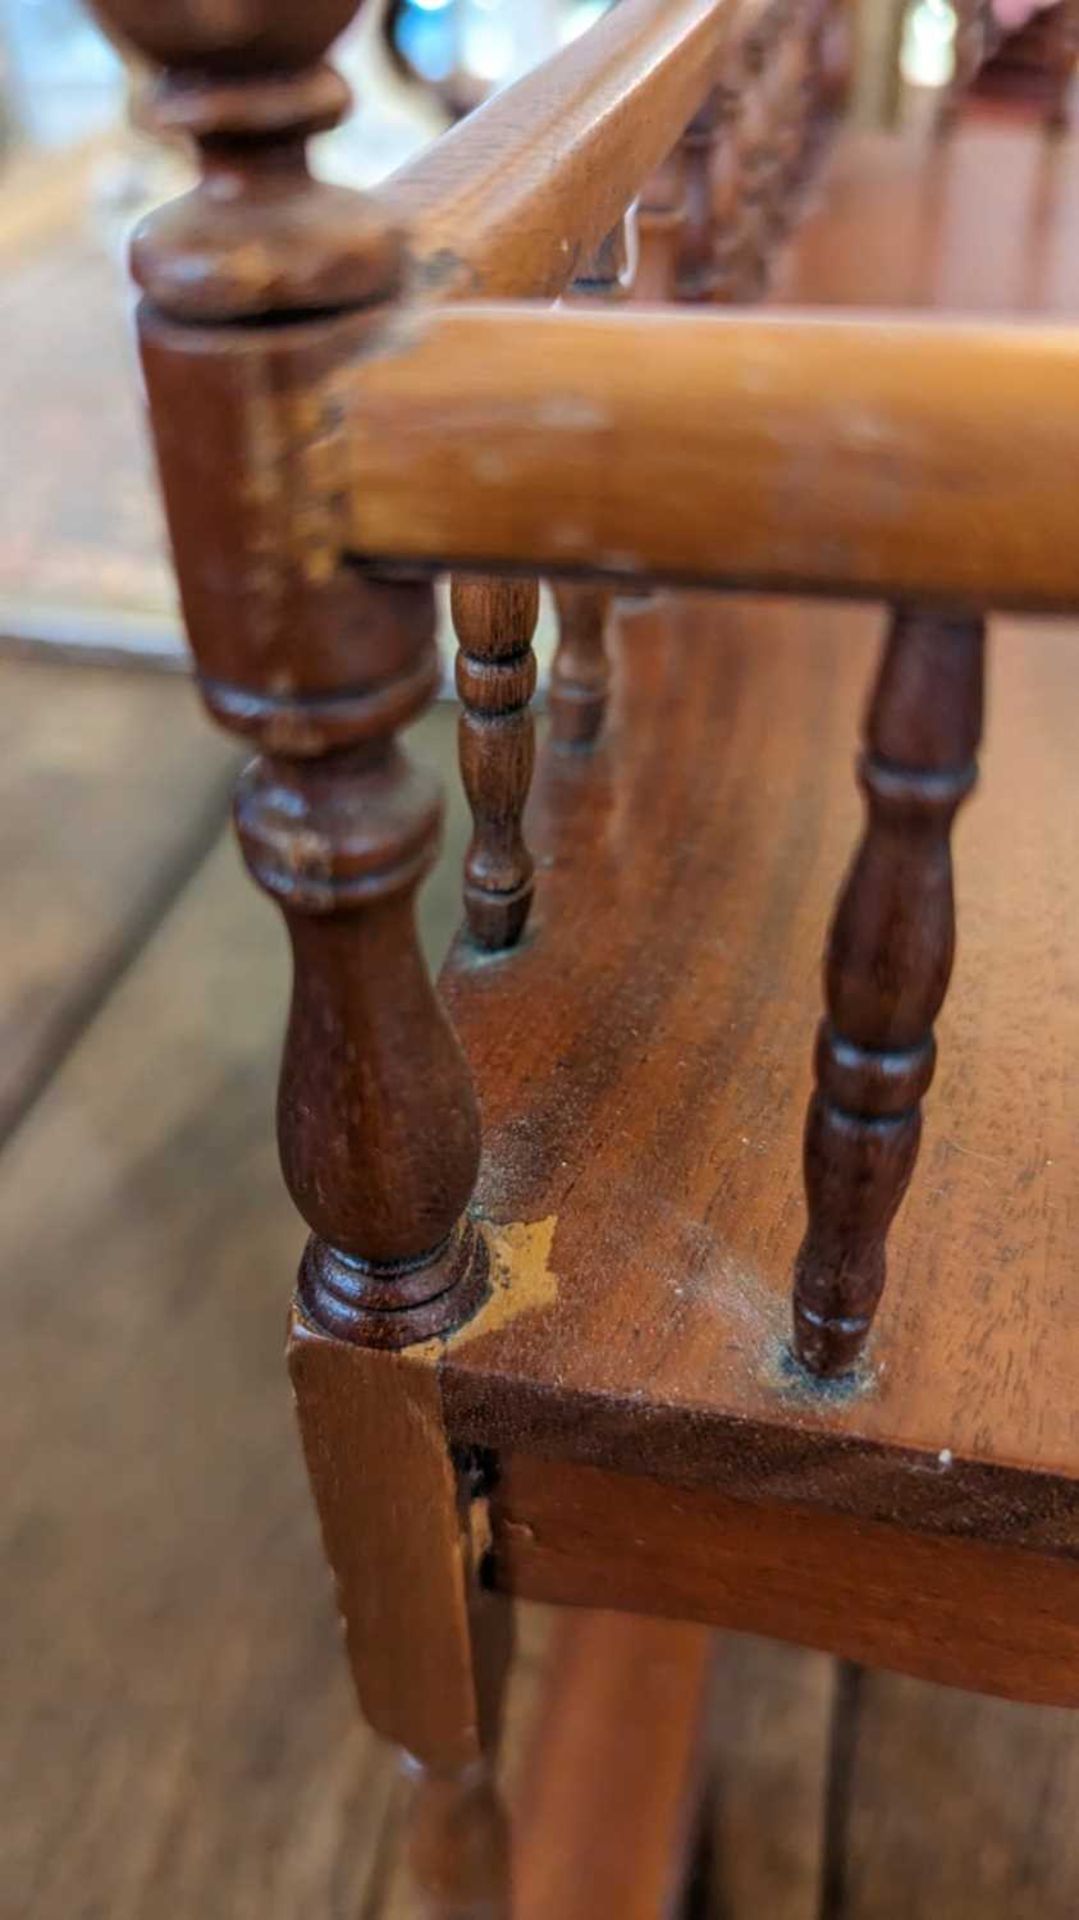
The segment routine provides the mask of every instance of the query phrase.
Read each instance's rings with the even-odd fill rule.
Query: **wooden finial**
[[[159,309],[186,320],[226,320],[273,314],[351,308],[390,292],[401,263],[398,237],[377,218],[362,194],[311,179],[305,154],[307,136],[337,124],[349,107],[349,88],[323,57],[357,11],[357,0],[310,0],[290,7],[273,0],[171,0],[169,5],[146,6],[141,0],[96,0],[96,9],[108,26],[162,71],[146,108],[151,125],[195,139],[201,174],[194,190],[150,214],[134,234],[131,270]]]
[[[459,645],[455,676],[463,705],[459,731],[460,765],[473,820],[473,835],[466,859],[464,897],[469,928],[478,944],[493,951],[512,946],[520,936],[528,916],[533,890],[533,862],[523,838],[522,818],[531,783],[534,759],[534,723],[530,704],[537,679],[532,644],[540,602],[536,581],[455,576],[451,590],[452,615]]]
[[[952,967],[955,935],[950,833],[957,809],[973,787],[981,725],[984,629],[981,617],[896,611],[869,713],[861,775],[869,809],[866,828],[840,896],[826,959],[827,1016],[818,1036],[815,1090],[804,1136],[808,1226],[796,1263],[794,1302],[795,1342],[800,1359],[821,1376],[848,1371],[858,1360],[885,1283],[885,1238],[915,1166],[921,1127],[920,1104],[935,1070],[934,1022],[944,998]]]

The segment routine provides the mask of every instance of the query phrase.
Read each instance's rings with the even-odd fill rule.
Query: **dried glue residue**
[[[471,1341],[502,1329],[523,1314],[548,1306],[557,1299],[559,1281],[549,1262],[558,1218],[555,1213],[537,1222],[479,1223],[490,1254],[490,1296],[476,1315],[452,1335],[449,1344],[456,1350]]]

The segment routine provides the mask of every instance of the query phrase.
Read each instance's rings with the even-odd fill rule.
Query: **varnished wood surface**
[[[423,297],[531,297],[556,295],[575,276],[682,134],[718,74],[721,52],[768,7],[757,0],[627,0],[567,48],[494,98],[392,178],[376,196],[388,218],[408,226],[407,255],[413,288]]]
[[[1074,140],[1046,140],[1040,131],[966,125],[945,142],[935,142],[914,131],[903,135],[849,131],[836,141],[813,188],[812,206],[794,244],[780,260],[771,300],[782,305],[867,306],[1073,319],[1079,307],[1079,171]]]
[[[1033,1556],[1025,1550],[952,1537],[920,1537],[893,1526],[775,1504],[755,1505],[703,1487],[680,1487],[640,1472],[618,1475],[542,1457],[505,1457],[492,1509],[494,1577],[505,1592],[575,1607],[611,1607],[740,1631],[761,1632],[872,1667],[1021,1701],[1079,1709],[1079,1566],[1073,1556]]]
[[[334,535],[359,555],[412,564],[535,568],[820,593],[926,598],[1025,608],[1072,608],[1079,603],[1079,572],[1069,540],[1068,489],[1079,453],[1079,352],[1073,328],[866,313],[734,315],[637,308],[617,312],[477,305],[430,311],[343,370],[334,362],[318,385],[323,409],[344,398],[348,426],[333,438],[338,480],[350,493]],[[286,450],[295,438],[283,398],[273,424]]]
[[[386,1782],[354,1724],[281,1394],[278,1326],[266,1289],[286,1288],[296,1227],[280,1198],[267,1126],[281,989],[280,955],[264,915],[228,862],[192,919],[178,915],[33,1116],[10,1168],[18,1201],[4,1208],[3,1265],[10,1356],[5,1372],[5,1456],[22,1462],[6,1559],[4,1771],[15,1911],[67,1916],[91,1906],[121,1916],[197,1911],[212,1917],[375,1910],[386,1885],[385,1854],[366,1878]],[[872,1684],[857,1749],[862,1785],[851,1814],[852,1896],[874,1920],[926,1913],[969,1920],[974,1846],[981,1920],[1074,1913],[1068,1837],[1075,1827],[1065,1720],[880,1679]],[[741,1722],[731,1713],[740,1784],[761,1780],[763,1791],[749,1803],[749,1852],[791,1824],[790,1777],[760,1754],[800,1747],[782,1716]],[[763,1906],[728,1855],[721,1912],[814,1912],[812,1782],[802,1782],[805,1853],[783,1861]],[[798,1732],[819,1735],[822,1702],[813,1686]],[[301,1568],[292,1527],[309,1542]],[[205,1081],[192,1062],[213,1058]]]
[[[461,1436],[636,1469],[645,1432],[650,1471],[740,1492],[1074,1552],[1077,1544],[1076,1307],[1066,1221],[1077,1203],[1075,1138],[1076,980],[1072,719],[1079,662],[1073,631],[1055,623],[996,622],[982,790],[956,831],[958,954],[950,997],[939,1024],[940,1069],[927,1103],[920,1171],[892,1232],[890,1279],[865,1392],[837,1398],[804,1385],[788,1371],[789,1275],[802,1228],[800,1125],[809,1086],[824,931],[859,820],[851,757],[879,638],[879,616],[843,607],[677,598],[619,617],[611,727],[589,763],[542,754],[528,826],[538,865],[534,937],[513,955],[485,965],[456,948],[443,981],[476,1075],[485,1132],[478,1205],[496,1227],[509,1225],[508,1296],[449,1343],[443,1387]]]
[[[84,162],[73,179],[64,172],[58,212],[52,201],[26,226],[26,198],[13,197],[19,218],[4,225],[5,285],[0,307],[0,408],[20,452],[18,471],[0,491],[0,637],[63,639],[107,651],[119,644],[172,653],[179,646],[175,598],[138,410],[125,327],[123,274],[87,209],[89,186]],[[781,262],[773,297],[783,304],[874,304],[962,311],[1071,315],[1079,306],[1079,171],[1074,140],[1050,142],[1029,131],[964,127],[942,147],[916,138],[848,133],[838,141],[814,194],[815,210]],[[992,182],[992,218],[986,212],[987,180]]]
[[[675,1623],[599,1613],[561,1617],[549,1658],[549,1683],[518,1787],[513,1920],[595,1920],[599,1914],[625,1920],[659,1920],[678,1911],[704,1788],[704,1719],[714,1644],[711,1634],[688,1622]]]

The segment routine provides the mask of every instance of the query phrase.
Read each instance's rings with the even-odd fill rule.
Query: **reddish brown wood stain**
[[[201,183],[137,236],[144,361],[185,612],[207,706],[262,753],[238,790],[237,819],[248,866],[287,918],[296,975],[278,1113],[282,1166],[313,1236],[301,1269],[291,1348],[301,1428],[362,1702],[421,1767],[414,1859],[432,1915],[508,1913],[504,1826],[490,1787],[507,1619],[494,1585],[793,1631],[847,1653],[1038,1697],[1074,1697],[1077,1341],[1064,1211],[1074,1209],[1069,832],[1071,650],[1052,629],[1025,629],[1002,649],[998,803],[962,835],[963,945],[920,1183],[895,1228],[893,1282],[864,1377],[826,1389],[790,1360],[786,1294],[801,1222],[798,1143],[820,942],[853,824],[847,763],[873,619],[858,612],[677,598],[622,619],[613,722],[594,756],[548,756],[534,801],[535,939],[497,963],[459,945],[443,978],[472,1072],[417,953],[411,901],[437,843],[439,801],[396,740],[435,688],[431,575],[440,565],[577,571],[591,595],[621,576],[1055,607],[1079,598],[1068,510],[1076,452],[1062,425],[1079,367],[1072,340],[989,332],[502,310],[411,312],[434,295],[554,296],[588,263],[647,177],[681,141],[668,222],[674,284],[743,299],[761,287],[827,116],[825,16],[812,4],[632,0],[371,198],[321,184],[306,170],[305,139],[342,116],[346,91],[323,57],[354,6],[178,5],[149,20],[133,0],[108,0],[108,17],[163,69],[157,114],[198,144]],[[831,1111],[885,1045],[924,1051],[948,973],[951,913],[928,912],[923,827],[896,835],[901,914],[926,937],[905,945],[879,872],[889,782],[964,777],[978,731],[972,672],[931,740],[938,676],[886,668],[870,728],[871,827],[833,942],[821,1091]],[[495,947],[521,930],[532,874],[520,822],[531,769],[531,586],[459,586],[474,923]],[[908,1176],[924,1074],[904,1081],[904,1152],[876,1178],[869,1248],[855,1247],[861,1177],[826,1127],[811,1135],[811,1226],[801,1270],[802,1353],[826,1367],[879,1291],[880,1237]],[[699,1548],[717,1511],[773,1545],[733,1559],[733,1598]],[[723,242],[710,220],[713,143],[732,138]],[[999,1578],[1005,1613],[962,1642],[963,1619]],[[799,1611],[795,1574],[819,1570],[817,1608]],[[703,1525],[672,1530],[672,1487]],[[532,1293],[514,1295],[514,1258],[530,1262]],[[831,1349],[805,1340],[807,1302]],[[507,1265],[487,1292],[488,1248]]]
[[[1075,1551],[1077,1541],[1079,1330],[1065,1223],[1079,1200],[1074,1142],[1078,988],[1070,893],[1072,636],[1054,623],[998,622],[983,788],[957,827],[958,955],[951,993],[939,1023],[940,1067],[927,1101],[921,1167],[893,1230],[891,1276],[871,1354],[872,1390],[847,1399],[814,1397],[784,1372],[789,1272],[801,1235],[800,1142],[825,927],[860,819],[851,752],[883,622],[875,612],[738,600],[677,599],[619,617],[611,727],[590,766],[552,755],[542,759],[529,820],[539,867],[535,944],[498,969],[475,969],[458,949],[442,981],[476,1074],[485,1136],[478,1204],[497,1221],[558,1217],[548,1260],[558,1279],[557,1302],[447,1351],[443,1385],[453,1424],[478,1439],[717,1484],[745,1494],[830,1504],[846,1511]]]

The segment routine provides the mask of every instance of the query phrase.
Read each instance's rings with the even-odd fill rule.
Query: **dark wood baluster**
[[[455,675],[462,705],[459,733],[460,765],[473,820],[473,835],[466,859],[464,899],[469,928],[478,943],[491,951],[515,944],[526,922],[533,894],[533,864],[521,828],[534,764],[534,725],[531,706],[537,676],[532,644],[538,615],[539,593],[536,581],[456,576],[451,589],[452,613],[459,646]]]
[[[583,583],[558,583],[552,588],[559,618],[559,639],[552,666],[549,698],[552,736],[558,745],[568,748],[586,748],[594,742],[602,726],[606,708],[611,672],[606,642],[606,627],[612,595],[608,589]]]
[[[933,1027],[951,976],[955,937],[950,833],[957,810],[974,785],[982,709],[984,622],[979,616],[896,610],[869,712],[860,776],[867,800],[868,822],[840,896],[829,942],[825,969],[827,1014],[816,1043],[816,1087],[807,1116],[805,1159],[808,1224],[794,1273],[795,1350],[805,1365],[820,1376],[843,1373],[858,1361],[884,1286],[886,1235],[911,1177],[920,1138],[920,1103],[932,1079],[935,1056]]]
[[[731,305],[759,300],[767,283],[766,210],[771,160],[769,101],[764,72],[772,36],[768,17],[752,29],[741,46],[737,87],[737,112],[731,128],[729,159],[717,209],[716,267],[718,292]]]
[[[808,0],[803,12],[801,26],[803,41],[799,99],[796,112],[797,137],[791,160],[788,179],[789,191],[797,207],[813,177],[826,140],[830,118],[825,75],[825,46],[831,0]]]
[[[107,0],[108,22],[163,73],[156,100],[160,123],[195,137],[202,173],[196,190],[151,216],[134,241],[144,367],[184,611],[204,698],[213,716],[261,750],[239,785],[235,818],[252,875],[284,912],[294,956],[294,983],[277,1110],[282,1169],[311,1234],[299,1274],[289,1347],[300,1425],[361,1701],[372,1724],[415,1758],[426,1913],[504,1911],[504,1851],[488,1766],[500,1661],[479,1645],[481,1605],[471,1567],[469,1507],[443,1428],[436,1374],[401,1350],[467,1320],[487,1294],[487,1248],[466,1213],[479,1162],[479,1121],[468,1069],[417,948],[413,896],[437,849],[439,788],[408,761],[395,736],[429,701],[438,681],[433,594],[428,584],[380,581],[349,564],[339,506],[339,366],[391,319],[401,278],[399,243],[363,196],[313,180],[306,169],[306,137],[341,117],[348,91],[321,57],[355,12],[353,0],[247,0],[240,10],[183,0],[164,8]]]
[[[683,205],[674,285],[676,299],[688,303],[710,301],[714,296],[718,278],[715,242],[714,180],[717,146],[724,128],[735,118],[737,101],[717,86],[687,128],[681,142]]]
[[[794,210],[791,186],[802,142],[803,82],[806,11],[803,0],[785,0],[769,15],[766,32],[766,49],[759,81],[762,102],[761,139],[752,157],[751,172],[757,250],[760,255],[762,279],[766,284],[777,249],[789,229]]]
[[[558,639],[551,670],[549,694],[552,739],[566,749],[592,746],[603,724],[610,681],[610,667],[605,634],[613,594],[606,588],[585,583],[558,583],[551,586],[558,619]],[[569,300],[616,303],[629,297],[624,275],[626,256],[623,223],[606,238],[583,274],[574,281]],[[655,194],[669,196],[674,176],[666,170],[661,180],[652,183]]]
[[[773,93],[775,128],[773,147],[773,166],[767,212],[772,243],[779,244],[790,231],[797,213],[797,197],[806,151],[811,96],[810,75],[813,20],[811,0],[800,0],[786,18],[774,57]]]
[[[736,304],[754,291],[747,277],[745,174],[744,165],[746,116],[750,108],[742,95],[753,83],[748,64],[748,51],[743,45],[732,54],[725,96],[730,104],[712,158],[712,299],[719,304]]]

